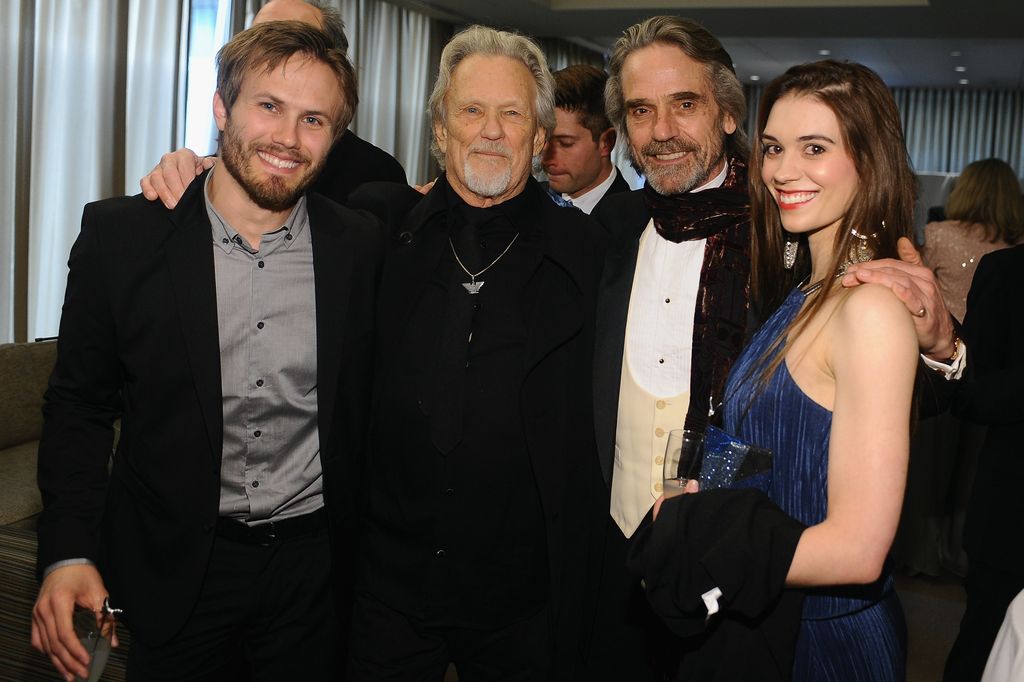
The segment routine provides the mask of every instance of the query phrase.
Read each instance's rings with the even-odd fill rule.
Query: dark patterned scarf
[[[750,247],[750,216],[746,163],[734,157],[728,160],[729,170],[722,186],[700,192],[669,196],[660,195],[648,185],[644,188],[643,197],[660,236],[675,243],[699,239],[707,239],[695,308],[689,406],[684,427],[703,431],[708,423],[711,406],[718,412],[728,374],[744,345],[749,301]]]

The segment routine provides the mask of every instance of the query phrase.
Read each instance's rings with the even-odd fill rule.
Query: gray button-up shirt
[[[220,515],[254,523],[288,518],[312,512],[322,506],[322,474],[318,431],[315,291],[312,247],[305,196],[300,199],[282,227],[264,235],[256,251],[217,212],[209,200],[208,183],[214,172],[227,172],[218,167],[207,176],[206,205],[212,228],[223,398],[223,449],[221,469]]]

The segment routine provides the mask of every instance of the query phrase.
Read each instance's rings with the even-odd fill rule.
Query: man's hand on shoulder
[[[72,619],[75,604],[99,612],[108,594],[98,570],[92,564],[75,564],[54,569],[43,581],[32,614],[31,642],[33,647],[48,656],[59,673],[70,682],[75,676],[87,678],[90,656],[75,635]]]
[[[900,238],[898,246],[900,259],[879,259],[851,265],[842,279],[842,286],[853,287],[863,283],[877,283],[888,287],[904,304],[913,317],[920,350],[926,357],[942,362],[952,357],[955,351],[953,327],[949,312],[946,308],[933,271],[923,263],[920,254],[908,238]]]
[[[173,209],[190,183],[205,170],[216,164],[215,157],[198,157],[191,149],[184,148],[163,155],[155,168],[140,180],[140,185],[143,195],[150,201],[160,200],[169,209]]]

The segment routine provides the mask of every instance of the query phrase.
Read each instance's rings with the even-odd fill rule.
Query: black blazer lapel
[[[168,239],[165,255],[173,289],[184,342],[215,465],[219,470],[223,439],[223,407],[221,387],[219,333],[211,225],[206,211],[204,192],[206,173],[191,183],[170,218],[177,228]]]
[[[619,393],[628,312],[639,247],[639,239],[650,218],[638,194],[632,193],[616,197],[615,210],[602,211],[598,218],[615,237],[612,242],[606,260],[598,295],[596,318],[596,335],[594,365],[594,402],[595,432],[602,473],[607,484],[611,484]]]
[[[380,345],[389,347],[400,340],[406,323],[437,264],[443,250],[448,247],[447,231],[423,229],[432,216],[448,209],[444,193],[443,178],[439,178],[430,192],[423,197],[402,216],[396,216],[389,226],[393,233],[386,258],[379,296],[378,316]]]
[[[574,235],[560,228],[559,220],[564,214],[565,209],[558,207],[537,189],[528,186],[526,191],[536,191],[534,201],[540,208],[541,219],[545,225],[543,263],[537,275],[540,279],[537,288],[537,295],[528,322],[529,327],[525,352],[525,366],[528,373],[555,348],[564,343],[582,329],[585,315],[580,275],[583,265],[580,261],[581,252],[574,240]]]
[[[318,428],[322,458],[329,458],[332,450],[330,438],[340,369],[345,352],[344,338],[352,291],[353,261],[353,250],[346,247],[346,234],[344,226],[329,217],[324,197],[310,192],[307,196],[307,206],[312,243],[315,291],[316,319]]]

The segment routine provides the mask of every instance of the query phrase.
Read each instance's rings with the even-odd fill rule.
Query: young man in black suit
[[[616,141],[616,132],[605,113],[604,92],[607,75],[603,70],[592,65],[576,64],[554,72],[555,86],[556,124],[541,156],[541,164],[548,177],[547,188],[557,203],[570,203],[589,215],[605,197],[630,190],[629,186],[610,160]]]
[[[46,396],[38,472],[45,507],[39,522],[39,570],[44,577],[33,615],[32,640],[66,678],[84,674],[88,657],[70,629],[73,606],[99,610],[107,594],[133,632],[128,675],[131,680],[222,680],[248,669],[253,679],[336,679],[339,623],[334,606],[326,508],[340,521],[350,516],[352,459],[360,446],[369,394],[372,303],[383,248],[376,223],[307,191],[355,110],[355,77],[350,63],[319,29],[295,22],[274,22],[240,33],[221,50],[214,114],[222,135],[219,165],[191,186],[173,211],[138,196],[88,204],[72,254],[56,363]],[[116,418],[121,420],[120,440],[108,474]]]
[[[346,204],[350,193],[361,184],[374,181],[406,183],[406,174],[400,163],[388,153],[346,129],[338,138],[331,149],[323,168],[313,185],[313,190],[341,204]],[[156,168],[139,182],[146,198],[153,200],[158,198],[172,209],[190,182],[199,174],[214,163],[213,157],[198,157],[188,148],[164,154]],[[271,0],[258,11],[253,20],[253,25],[268,21],[296,20],[321,28],[331,40],[333,46],[347,54],[349,44],[341,17],[336,9],[319,0]]]
[[[465,680],[572,680],[584,624],[585,581],[604,503],[594,448],[590,396],[594,298],[603,256],[599,231],[582,212],[557,207],[530,175],[532,157],[539,154],[554,123],[553,84],[540,49],[526,37],[477,26],[456,35],[442,53],[439,76],[430,100],[435,154],[445,170],[425,196],[408,187],[377,183],[359,188],[349,203],[378,212],[394,236],[386,261],[378,305],[378,346],[365,509],[349,671],[353,680],[440,680],[451,661]]]

